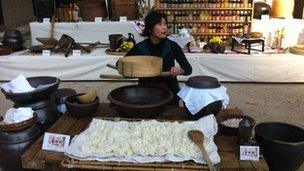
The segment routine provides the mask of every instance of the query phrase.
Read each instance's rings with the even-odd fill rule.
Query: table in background
[[[267,170],[268,168],[263,158],[257,162],[253,162],[239,161],[237,155],[236,137],[223,135],[216,135],[215,140],[221,160],[217,167],[224,171],[231,170]],[[43,137],[42,135],[21,157],[23,167],[27,169],[38,169],[42,170],[47,168],[52,169],[60,169],[60,163],[66,162],[64,154],[55,152],[46,151],[41,149],[42,145]],[[77,135],[86,129],[91,121],[93,117],[81,118],[76,118],[72,117],[67,114],[64,114],[47,132],[72,135]],[[107,163],[93,161],[89,162],[75,160],[73,167],[80,167],[84,168],[88,167],[92,168],[93,167],[100,170],[101,168],[112,170],[120,169],[126,165],[129,169],[133,170],[137,169],[142,170],[144,169],[141,164],[127,163],[105,162]],[[187,120],[183,107],[173,107],[169,106],[162,115],[156,119],[169,120]],[[184,164],[180,164],[166,163],[161,165],[168,167],[168,170],[172,170],[173,168],[180,167],[179,169],[186,168],[200,168],[200,170],[208,170],[207,165],[199,165],[193,162],[187,162]],[[113,112],[106,103],[100,105],[96,117],[118,117],[117,113]],[[223,109],[220,114],[239,113],[243,113],[238,109]],[[150,169],[154,166],[152,162]]]

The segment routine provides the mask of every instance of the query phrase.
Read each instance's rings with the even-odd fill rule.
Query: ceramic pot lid
[[[197,88],[207,89],[210,88],[217,88],[221,86],[221,85],[217,79],[213,77],[207,76],[193,76],[195,77],[190,77],[186,83],[185,84],[190,87]]]

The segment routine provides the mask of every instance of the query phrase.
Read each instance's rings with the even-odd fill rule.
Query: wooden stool
[[[233,37],[232,40],[231,51],[234,51],[239,53],[251,54],[251,50],[259,51],[264,52],[265,43],[264,39],[255,39],[257,38],[251,39],[253,38],[249,39],[245,39],[240,42],[240,43]],[[244,48],[248,50],[248,52],[247,53],[245,52],[238,51],[234,49],[236,43],[243,45],[246,47]],[[261,44],[262,46],[262,48],[260,49],[253,49],[252,46],[254,44]]]

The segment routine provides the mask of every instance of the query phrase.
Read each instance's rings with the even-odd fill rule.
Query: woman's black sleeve
[[[136,47],[138,46],[134,46],[133,48],[129,50],[125,56],[141,55],[142,55],[142,52]]]
[[[175,58],[178,63],[183,70],[185,71],[184,75],[190,75],[192,72],[192,68],[185,55],[180,46],[176,43],[174,43],[174,47],[176,54],[175,53]]]

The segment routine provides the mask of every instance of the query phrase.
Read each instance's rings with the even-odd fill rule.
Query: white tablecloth
[[[194,54],[186,53],[186,56],[193,68],[193,72],[191,76],[200,75],[207,75],[217,77],[220,81],[243,82],[304,82],[304,57],[299,55],[288,54],[266,55],[268,54],[258,55],[252,55],[238,54],[234,55],[230,54]],[[44,56],[38,55],[34,56],[14,54],[0,57],[0,80],[10,80],[21,74],[27,77],[44,75],[45,76],[54,76],[64,80],[101,80],[99,77],[100,74],[118,74],[116,70],[106,67],[107,63],[115,64],[118,58],[118,57],[105,54],[104,49],[97,49],[90,54],[84,54],[81,56],[71,56],[67,58],[62,54],[52,54],[52,56]],[[178,79],[185,81],[189,77],[181,76]]]
[[[138,42],[144,39],[144,37],[140,36],[138,33],[133,27],[129,21],[127,22],[108,22],[96,23],[92,22],[64,23],[65,22],[59,23],[55,23],[54,32],[54,38],[59,40],[62,34],[66,34],[74,38],[77,42],[92,43],[98,41],[102,43],[108,43],[108,34],[122,34],[126,37],[128,37],[128,33],[134,34],[135,40]],[[31,37],[31,44],[36,45],[41,44],[35,39],[38,38],[49,37],[50,33],[51,23],[46,23],[32,22],[30,23]]]

